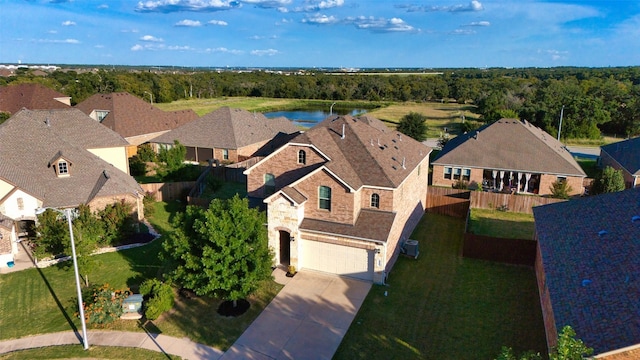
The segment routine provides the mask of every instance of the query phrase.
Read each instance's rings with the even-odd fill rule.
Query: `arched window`
[[[264,175],[264,193],[265,197],[269,196],[275,193],[275,176],[272,174],[268,173]]]
[[[298,153],[298,163],[301,164],[306,164],[306,152],[303,150],[299,150]]]
[[[319,186],[318,196],[319,198],[319,207],[320,209],[331,210],[331,188],[326,186]]]
[[[375,193],[371,195],[370,202],[370,206],[373,208],[379,208],[380,204],[380,196],[376,193]]]

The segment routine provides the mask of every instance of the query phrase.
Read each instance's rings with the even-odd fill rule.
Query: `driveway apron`
[[[222,360],[240,359],[331,359],[338,347],[371,287],[371,283],[358,280],[309,271],[301,271],[295,275],[233,345],[221,358]]]

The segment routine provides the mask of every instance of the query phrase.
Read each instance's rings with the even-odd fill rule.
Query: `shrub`
[[[135,155],[129,158],[129,162],[130,174],[133,176],[145,176],[146,174],[146,163],[142,160],[141,160],[139,156]]]
[[[567,199],[570,197],[569,194],[573,189],[568,184],[566,181],[556,181],[550,186],[551,194],[552,198]]]
[[[171,309],[174,304],[174,293],[172,288],[169,284],[161,282],[156,279],[149,279],[142,283],[140,287],[140,293],[145,297],[144,308],[145,317],[150,320],[155,320],[163,313]]]
[[[123,300],[130,295],[129,289],[119,290],[113,289],[107,284],[96,286],[89,289],[83,297],[85,300],[84,306],[85,318],[89,324],[105,325],[119,319],[123,312],[122,306]]]
[[[621,170],[617,170],[607,165],[595,178],[591,190],[591,194],[595,195],[605,193],[621,191],[625,189],[625,183],[623,175]]]
[[[113,245],[131,235],[134,231],[134,221],[131,215],[132,209],[132,205],[124,201],[120,201],[113,204],[109,204],[97,214],[103,220],[105,228],[105,238],[108,243]]]
[[[156,202],[155,198],[154,193],[150,191],[147,191],[144,195],[143,199],[143,203],[145,216],[149,216],[153,214],[155,210],[154,206],[152,205]]]
[[[155,162],[157,159],[157,155],[153,149],[152,148],[150,144],[143,144],[138,146],[137,153],[137,157],[143,162]]]
[[[455,189],[466,189],[468,188],[468,184],[466,181],[462,180],[458,180],[451,186]]]

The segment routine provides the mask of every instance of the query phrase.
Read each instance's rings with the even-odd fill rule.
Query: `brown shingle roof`
[[[354,226],[352,225],[306,218],[305,217],[300,225],[300,230],[305,230],[331,234],[341,235],[370,240],[386,241],[388,236],[388,231],[381,231],[381,229],[391,229],[396,215],[394,212],[388,212],[365,209],[362,209]]]
[[[576,176],[585,177],[585,173],[562,143],[558,141],[547,133],[527,122],[523,122],[515,119],[502,119],[477,130],[458,136],[447,143],[440,155],[432,163],[436,165],[450,165],[502,170]]]
[[[75,106],[89,116],[95,110],[102,110],[110,112],[102,121],[103,125],[111,129],[126,138],[134,136],[154,133],[173,129],[178,127],[198,118],[197,114],[192,110],[186,110],[165,112],[137,97],[125,92],[118,92],[107,94],[96,94]]]
[[[32,83],[33,84],[25,83],[23,84],[4,86],[0,87],[0,111],[13,114],[24,108],[33,110],[50,109],[66,109],[71,108],[69,104],[62,101],[70,102],[70,97],[59,92],[46,87],[40,84]]]
[[[601,150],[607,153],[614,159],[632,175],[640,175],[640,136],[635,138],[626,140],[606,145],[601,147]]]
[[[410,173],[431,152],[430,148],[413,139],[387,127],[380,120],[369,117],[362,117],[354,118],[347,115],[328,118],[308,131],[293,139],[292,143],[313,145],[331,159],[325,165],[327,169],[334,173],[354,189],[358,189],[363,185],[395,188],[399,186]]]
[[[76,109],[65,110],[37,111],[21,110],[0,126],[0,178],[18,187],[24,191],[43,200],[45,206],[59,207],[76,206],[81,203],[87,203],[97,196],[113,196],[143,191],[132,177],[88,151],[89,148],[116,147],[127,145],[120,136],[105,128]],[[49,162],[60,153],[71,163],[68,177],[59,177]]]
[[[187,146],[206,148],[214,148],[237,149],[274,138],[278,133],[293,133],[298,131],[297,127],[291,122],[282,118],[268,119],[261,113],[252,113],[245,110],[226,107],[222,107],[201,117],[200,118],[155,138],[152,142],[172,144],[176,140]]]

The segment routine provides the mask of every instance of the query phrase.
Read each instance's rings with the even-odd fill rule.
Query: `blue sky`
[[[79,64],[189,66],[308,67],[392,68],[409,67],[432,68],[451,67],[532,67],[576,66],[600,67],[640,65],[640,0],[581,1],[565,0],[472,0],[171,0],[124,1],[60,0],[0,0],[0,63]]]

